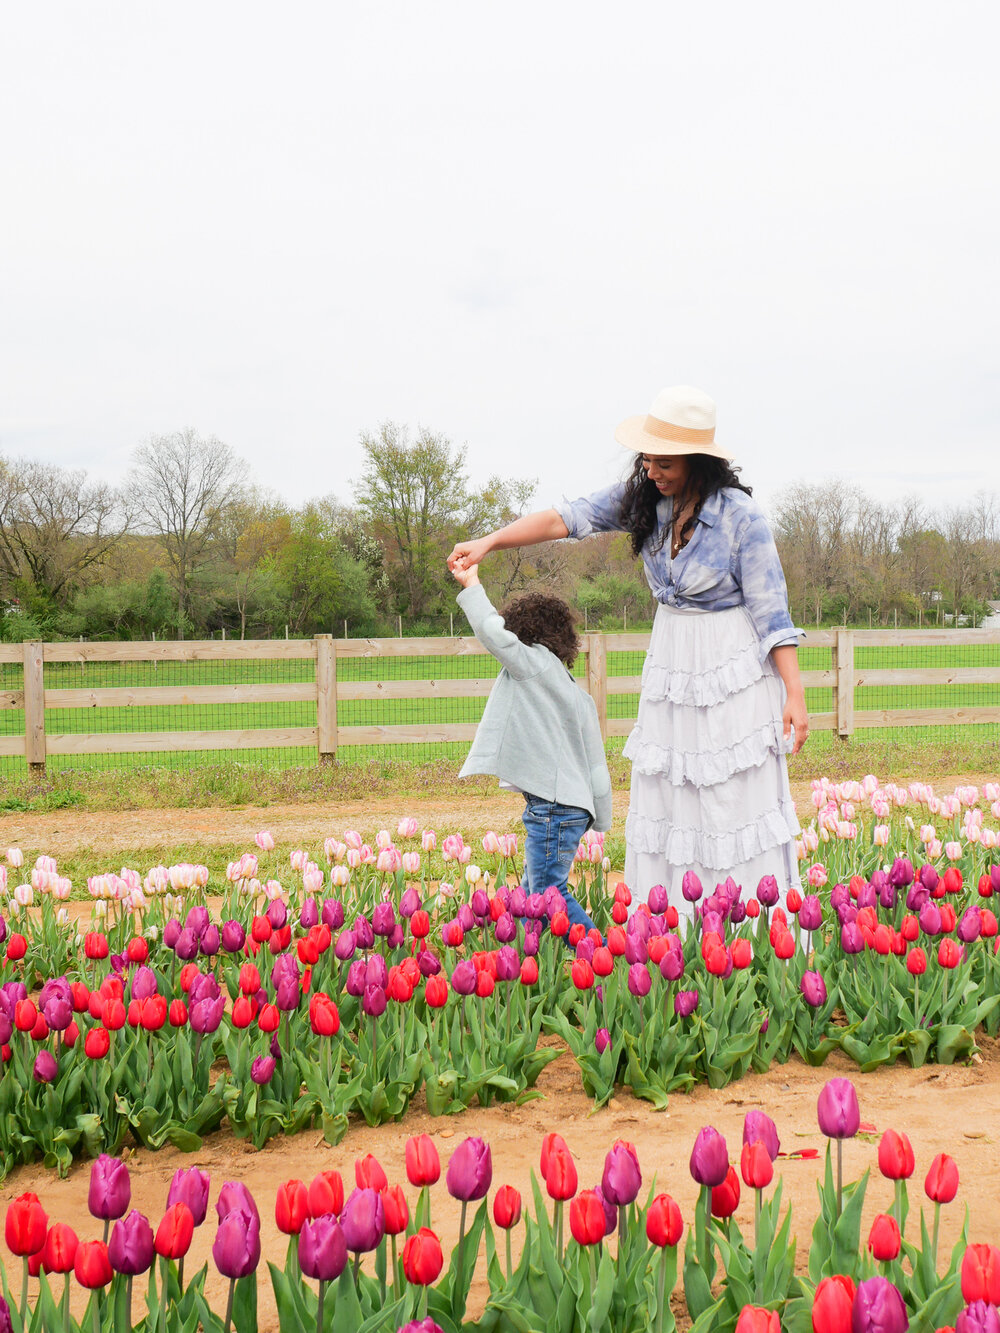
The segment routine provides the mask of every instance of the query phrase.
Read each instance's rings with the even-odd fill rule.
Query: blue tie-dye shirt
[[[641,550],[647,579],[656,600],[671,606],[711,611],[745,605],[759,636],[762,661],[776,645],[795,644],[805,633],[793,625],[788,608],[786,584],[774,540],[760,508],[750,496],[736,488],[722,488],[704,502],[689,541],[676,557],[670,558],[670,539],[673,505],[671,497],[662,497],[657,504],[657,526]],[[570,538],[581,539],[599,531],[624,530],[620,517],[624,481],[574,501],[565,500],[554,506],[566,524]],[[666,540],[659,544],[666,529]]]

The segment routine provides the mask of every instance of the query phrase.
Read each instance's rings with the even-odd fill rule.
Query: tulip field
[[[909,1202],[918,1165],[903,1123],[865,1128],[865,1076],[879,1069],[969,1066],[1000,1032],[996,898],[1000,891],[1000,786],[962,787],[948,794],[869,779],[813,783],[813,813],[798,844],[803,886],[782,899],[775,882],[704,884],[687,874],[675,898],[661,888],[634,904],[599,834],[586,835],[574,868],[575,892],[598,928],[571,927],[559,892],[528,894],[519,886],[516,836],[489,832],[474,845],[401,814],[391,829],[337,830],[310,847],[279,847],[266,829],[219,875],[196,863],[94,868],[85,884],[69,880],[52,857],[11,847],[0,860],[0,1169],[5,1181],[7,1266],[0,1329],[257,1329],[257,1282],[267,1285],[279,1329],[349,1330],[824,1329],[1000,1329],[1000,1236],[968,1234],[946,1121],[921,1171],[924,1198]],[[736,1147],[707,1124],[686,1144],[684,1191],[624,1135],[609,1134],[601,1178],[580,1181],[571,1128],[558,1119],[533,1147],[531,1184],[503,1179],[476,1119],[523,1116],[558,1059],[592,1113],[610,1116],[627,1103],[671,1114],[686,1095],[824,1067],[811,1137],[829,1146],[817,1157],[789,1143],[779,1117],[751,1109]],[[256,1151],[308,1140],[322,1166],[262,1197],[239,1179],[211,1180],[197,1157],[220,1138]],[[189,1158],[151,1213],[130,1206],[129,1158],[146,1150]],[[25,1171],[53,1183],[88,1175],[87,1217],[53,1215],[43,1189],[17,1190]],[[390,1180],[377,1150],[352,1159],[345,1150],[360,1126],[405,1149],[405,1172]],[[815,1227],[792,1218],[782,1187],[785,1172],[816,1175]],[[863,1169],[845,1181],[843,1152],[870,1142],[869,1165],[889,1190],[871,1219],[876,1177]],[[184,1261],[203,1226],[214,1228],[208,1265]]]

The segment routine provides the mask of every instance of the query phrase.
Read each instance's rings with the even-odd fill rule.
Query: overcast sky
[[[346,501],[359,470],[358,433],[390,418],[467,444],[470,475],[537,476],[539,505],[607,483],[623,466],[612,429],[671,383],[696,383],[718,400],[719,433],[765,502],[790,481],[843,476],[889,498],[913,492],[934,503],[959,503],[979,489],[999,490],[1000,204],[1000,8],[995,1],[675,3],[378,3],[171,0],[171,4],[53,2],[5,6],[1,44],[0,454],[34,456],[118,481],[140,440],[188,426],[223,439],[248,460],[257,481],[294,502],[331,491]]]

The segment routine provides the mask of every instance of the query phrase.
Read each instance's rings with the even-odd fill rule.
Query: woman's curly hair
[[[506,605],[501,612],[507,629],[526,645],[543,644],[568,667],[570,668],[579,650],[580,643],[572,610],[563,599],[541,593],[525,593]]]
[[[689,473],[684,492],[678,498],[678,505],[694,497],[695,507],[680,536],[683,543],[690,537],[702,505],[715,492],[726,487],[738,489],[751,496],[751,489],[739,480],[739,471],[727,460],[704,454],[690,454],[688,458]],[[636,457],[632,471],[626,481],[620,512],[623,527],[630,535],[633,554],[638,555],[656,527],[656,506],[661,497],[654,483],[650,481],[642,465],[643,454]],[[666,540],[669,528],[665,526],[654,549],[660,549]]]

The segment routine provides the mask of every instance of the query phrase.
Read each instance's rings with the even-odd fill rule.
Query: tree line
[[[468,481],[466,450],[440,435],[387,422],[360,437],[360,470],[347,503],[331,494],[293,507],[254,482],[244,461],[223,441],[188,430],[151,438],[137,448],[122,486],[91,481],[83,471],[0,455],[0,639],[203,637],[224,632],[235,637],[308,636],[321,631],[362,636],[447,630],[456,592],[444,559],[456,539],[497,528],[530,507],[537,485],[529,479],[494,476],[477,488]],[[996,495],[978,494],[966,504],[935,515],[914,499],[875,500],[858,487],[834,481],[788,487],[769,508],[795,618],[813,623],[907,623],[982,613],[987,599],[1000,597],[1000,520]],[[492,555],[487,578],[490,593],[499,601],[524,588],[544,585],[569,599],[590,629],[649,623],[654,608],[648,586],[623,534],[608,534],[586,543],[556,543]]]

